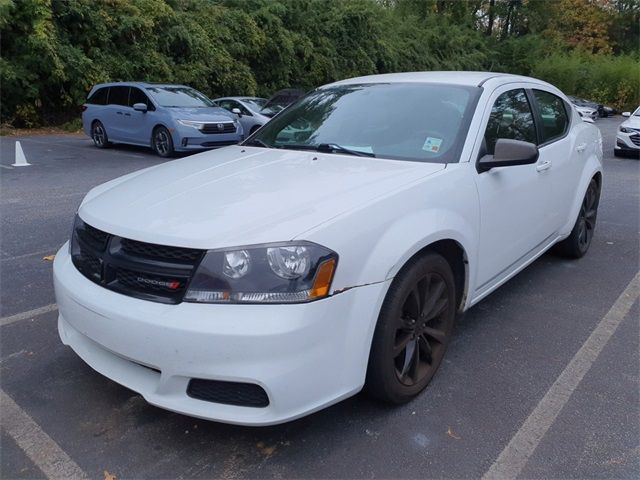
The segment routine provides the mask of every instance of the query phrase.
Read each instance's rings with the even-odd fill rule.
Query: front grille
[[[640,134],[635,134],[637,135],[632,135],[629,137],[630,139],[635,145],[640,146]]]
[[[201,132],[207,134],[221,134],[236,133],[236,126],[234,122],[219,122],[217,123],[205,123],[201,129]]]
[[[233,382],[199,379],[190,379],[187,389],[187,393],[190,397],[201,400],[217,403],[239,406],[263,408],[269,406],[269,399],[264,389],[256,384]]]
[[[106,233],[92,227],[77,219],[72,242],[72,261],[80,273],[93,282],[105,288],[126,295],[156,302],[176,304],[181,302],[190,280],[205,252],[204,250],[158,245],[124,238]]]
[[[98,250],[103,250],[106,245],[107,239],[108,241],[109,234],[91,226],[87,224],[84,224],[79,226],[77,230],[78,236],[89,245],[94,248]]]
[[[196,261],[200,258],[202,251],[197,249],[193,249],[178,247],[173,247],[153,244],[122,238],[121,242],[122,250],[128,254],[156,260],[176,260],[189,263]]]

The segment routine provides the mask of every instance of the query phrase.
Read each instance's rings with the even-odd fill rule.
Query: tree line
[[[555,84],[569,94],[574,94],[624,109],[640,104],[640,2],[636,0],[0,0],[0,119],[3,124],[28,127],[62,122],[76,117],[88,91],[96,82],[130,80],[181,83],[190,85],[210,96],[247,95],[268,96],[280,88],[295,87],[307,90],[335,80],[374,73],[434,70],[491,70],[535,76]]]

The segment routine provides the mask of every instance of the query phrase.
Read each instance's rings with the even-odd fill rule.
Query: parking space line
[[[560,412],[593,364],[604,347],[610,339],[635,302],[640,296],[640,272],[638,272],[611,308],[598,324],[589,337],[578,351],[495,461],[483,476],[482,480],[497,479],[515,479],[522,470],[544,436],[556,419]]]
[[[48,305],[24,312],[5,317],[0,318],[0,326],[3,326],[19,321],[33,318],[46,313],[57,310],[57,304],[53,303]]]
[[[2,407],[2,419],[1,426],[13,439],[29,458],[42,472],[49,479],[85,479],[89,477],[61,448],[54,440],[49,437],[27,413],[15,403],[12,398],[0,389],[0,403]]]

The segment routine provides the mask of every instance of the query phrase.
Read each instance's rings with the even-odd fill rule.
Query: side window
[[[129,87],[120,86],[110,87],[110,89],[108,101],[110,105],[115,105],[128,106]]]
[[[241,103],[234,101],[232,107],[233,108],[239,108],[241,112],[243,115],[252,116],[251,112],[243,105]]]
[[[230,100],[222,100],[217,102],[220,107],[225,109],[229,111],[231,111],[233,107],[232,104],[234,103]]]
[[[107,100],[109,88],[108,87],[104,87],[97,90],[87,99],[87,103],[95,105],[107,105]]]
[[[534,95],[540,114],[542,123],[541,127],[542,135],[542,142],[548,142],[563,136],[568,128],[569,122],[564,102],[562,99],[548,92],[540,90],[533,90]]]
[[[495,145],[498,139],[514,139],[533,143],[537,145],[536,131],[532,111],[526,96],[524,89],[517,89],[508,91],[500,95],[496,100],[493,106],[485,133],[485,139],[488,153],[493,154],[495,149]]]
[[[129,95],[129,99],[128,104],[131,108],[135,103],[142,103],[147,105],[148,110],[155,110],[153,104],[148,97],[143,91],[136,87],[131,87]]]

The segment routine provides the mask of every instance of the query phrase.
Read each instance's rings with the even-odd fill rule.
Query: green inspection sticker
[[[432,137],[427,137],[423,146],[422,149],[428,152],[436,153],[439,151],[443,141],[443,139]]]

